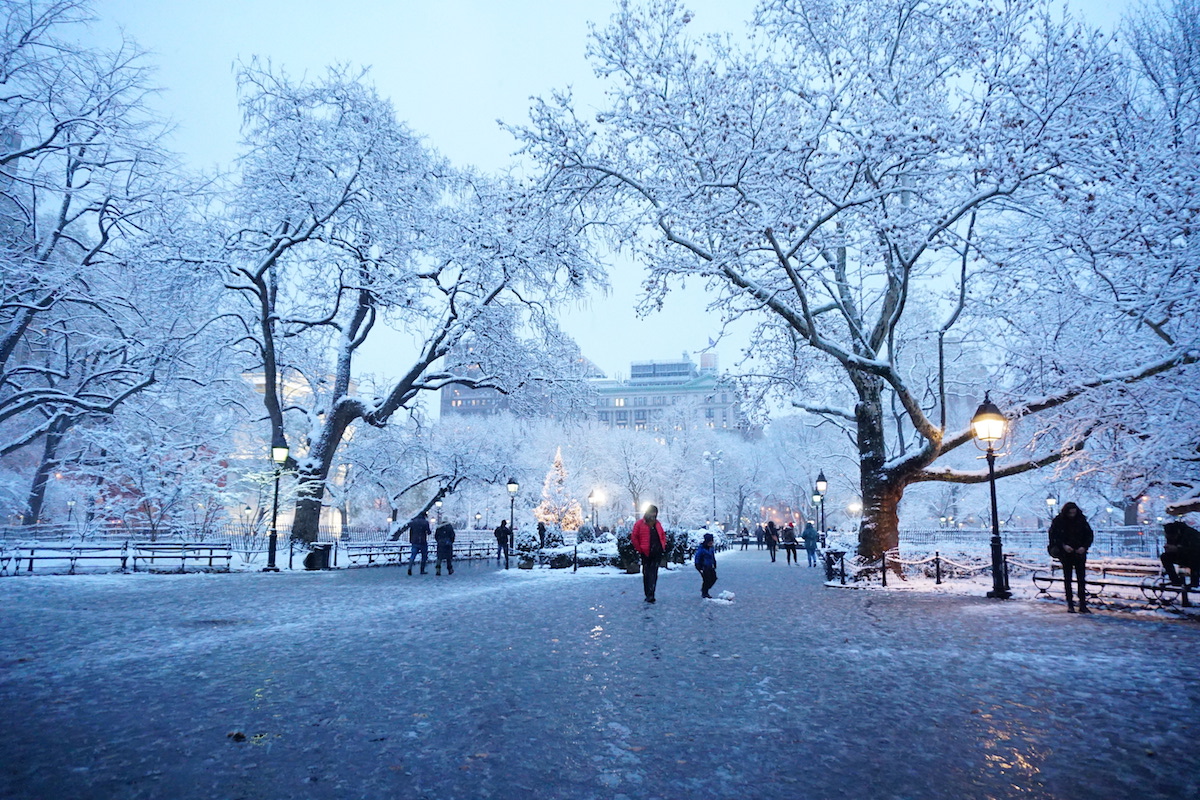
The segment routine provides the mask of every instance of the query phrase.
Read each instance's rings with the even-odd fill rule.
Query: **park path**
[[[639,576],[497,571],[492,563],[461,564],[454,576],[407,576],[395,567],[290,574],[22,577],[0,579],[0,710],[0,797],[7,798],[811,798],[1190,798],[1200,796],[1199,625],[1121,614],[1068,615],[1056,604],[825,588],[818,570],[768,562],[764,551],[721,553],[717,590],[737,593],[731,605],[701,600],[695,570],[678,568],[662,575],[655,607],[642,603]]]

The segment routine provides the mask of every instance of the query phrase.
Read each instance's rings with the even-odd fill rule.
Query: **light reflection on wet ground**
[[[694,570],[663,574],[656,606],[642,604],[639,576],[546,576],[497,572],[491,565],[463,564],[451,579],[411,578],[392,568],[313,574],[0,580],[0,625],[7,639],[0,665],[0,700],[11,723],[0,728],[0,796],[16,798],[524,797],[533,798],[1188,798],[1200,796],[1200,692],[1197,688],[1200,625],[1107,615],[1068,616],[1058,606],[822,588],[817,570],[785,565],[753,551],[722,555],[718,588],[738,593],[732,605],[702,602]],[[235,618],[238,625],[200,625]]]

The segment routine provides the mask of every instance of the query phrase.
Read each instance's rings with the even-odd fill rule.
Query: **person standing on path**
[[[782,544],[785,551],[785,556],[788,564],[795,563],[798,567],[797,539],[794,524],[789,523],[782,531]]]
[[[442,561],[446,562],[448,574],[452,575],[454,571],[452,560],[453,554],[453,544],[456,538],[454,529],[451,523],[443,522],[436,530],[434,534],[436,545],[436,551],[435,574],[440,576]]]
[[[749,544],[749,535],[748,528],[744,527],[741,530],[741,550],[744,551],[748,550]]]
[[[511,533],[508,527],[507,520],[502,520],[499,526],[494,530],[494,534],[497,544],[497,564],[499,564],[502,552],[504,560],[505,569],[509,569],[509,544]]]
[[[819,537],[817,532],[811,521],[806,523],[801,535],[807,555],[808,561],[808,567],[818,566],[815,554]]]
[[[419,550],[421,556],[420,573],[425,575],[428,558],[428,537],[430,533],[430,528],[425,511],[420,513],[409,522],[410,549],[410,557],[408,565],[408,575],[411,576],[415,558]]]
[[[702,577],[701,594],[703,598],[711,599],[709,591],[717,581],[714,539],[713,533],[705,533],[702,544],[697,548],[694,559],[695,567]]]
[[[773,520],[767,522],[765,536],[766,544],[770,555],[770,559],[773,564],[776,560],[777,547],[779,542],[779,532]]]
[[[646,603],[656,603],[655,594],[659,565],[666,547],[665,530],[657,520],[658,508],[654,505],[649,505],[642,519],[638,520],[633,527],[631,534],[631,543],[641,557],[643,570],[643,583]]]
[[[1052,522],[1049,529],[1048,553],[1061,562],[1065,591],[1069,613],[1075,613],[1076,608],[1072,596],[1072,572],[1076,580],[1080,613],[1091,613],[1087,605],[1085,576],[1087,551],[1093,543],[1094,533],[1081,510],[1074,502],[1067,502]]]

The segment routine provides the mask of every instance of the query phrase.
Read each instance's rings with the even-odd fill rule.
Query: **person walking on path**
[[[711,599],[709,591],[717,581],[714,536],[710,533],[705,533],[702,544],[697,548],[694,559],[695,567],[702,577],[701,597]]]
[[[1190,570],[1189,588],[1200,588],[1200,532],[1182,521],[1172,521],[1163,526],[1165,543],[1160,559],[1172,585],[1181,586],[1184,582],[1175,565],[1186,567]]]
[[[507,520],[502,520],[499,526],[494,530],[494,534],[497,544],[497,564],[499,564],[502,552],[503,554],[505,569],[509,569],[509,542],[511,533],[508,527]]]
[[[453,544],[456,538],[454,529],[451,523],[445,522],[438,526],[434,534],[436,545],[436,551],[435,574],[440,576],[442,561],[446,562],[448,574],[452,575],[454,571],[452,560],[453,554]]]
[[[749,546],[749,535],[748,528],[744,527],[741,530],[741,550],[744,551],[748,550]]]
[[[666,547],[665,530],[657,520],[658,508],[654,505],[649,505],[642,519],[638,520],[633,527],[631,534],[631,543],[640,556],[642,561],[645,602],[656,603],[655,594],[659,565]]]
[[[794,524],[789,523],[782,531],[782,545],[785,552],[785,556],[788,564],[795,563],[798,567],[797,539]]]
[[[1061,562],[1065,591],[1069,614],[1076,611],[1072,595],[1072,572],[1077,583],[1079,613],[1091,613],[1087,605],[1085,576],[1087,551],[1093,543],[1094,533],[1081,510],[1074,502],[1066,502],[1049,527],[1048,553]]]
[[[421,512],[408,523],[410,542],[410,557],[408,565],[408,575],[412,575],[413,565],[418,551],[421,556],[420,573],[425,575],[428,558],[428,539],[430,532],[430,526],[425,512]]]
[[[807,555],[808,563],[808,567],[812,567],[817,566],[816,553],[819,536],[811,521],[806,523],[801,535]]]
[[[765,535],[766,544],[770,555],[770,559],[773,564],[776,560],[777,547],[779,542],[779,533],[773,520],[767,523]]]

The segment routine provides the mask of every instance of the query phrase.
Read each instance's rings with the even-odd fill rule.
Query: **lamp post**
[[[435,511],[435,524],[440,524],[441,520],[441,512],[443,504],[443,501],[439,499],[435,503],[436,510]]]
[[[826,534],[823,522],[823,516],[824,496],[818,491],[814,490],[812,497],[814,505],[814,517],[818,527],[820,528],[819,534],[821,546],[824,547],[826,542]]]
[[[1049,493],[1045,500],[1048,510],[1048,518],[1047,527],[1053,521],[1054,515],[1054,508],[1057,503],[1057,500],[1052,493]]]
[[[984,401],[978,408],[971,422],[972,429],[977,445],[982,441],[986,446],[985,458],[988,464],[992,525],[991,547],[993,588],[986,596],[995,599],[1006,599],[1011,597],[1004,572],[1004,563],[1000,536],[995,474],[995,455],[994,444],[1003,439],[1007,431],[1008,420],[990,400],[989,394],[985,393]]]
[[[821,495],[820,510],[821,514],[820,525],[823,536],[826,530],[826,506],[825,497],[827,493],[828,486],[828,482],[822,470],[820,470],[815,484],[817,493]]]
[[[482,518],[482,514],[480,512],[476,512],[474,516],[477,530],[480,528],[480,522]]]
[[[274,487],[272,513],[268,552],[268,563],[263,571],[274,572],[280,571],[276,565],[277,535],[277,522],[279,483],[282,469],[288,458],[289,452],[288,447],[284,443],[271,446],[271,458],[275,465]]]
[[[509,544],[511,550],[515,543],[515,531],[516,527],[515,514],[515,497],[519,489],[519,485],[515,478],[510,478],[507,484],[507,489],[510,495],[510,507]]]
[[[67,501],[68,512],[68,516],[67,520],[68,524],[71,523],[73,516],[73,510],[75,506],[76,502],[73,498]]]
[[[715,524],[717,517],[715,476],[716,465],[721,461],[723,452],[720,449],[714,452],[704,451],[702,455],[705,461],[710,464],[712,472],[712,519]]]
[[[595,490],[591,490],[587,498],[589,504],[590,514],[590,521],[593,528],[595,528],[596,523],[595,518],[595,513],[596,495]]]

